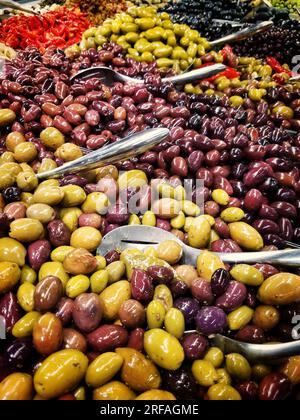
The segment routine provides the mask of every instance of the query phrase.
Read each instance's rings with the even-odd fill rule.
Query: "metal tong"
[[[172,240],[178,242],[181,246],[183,250],[182,263],[196,266],[197,260],[201,250],[188,246],[171,233],[157,228],[139,225],[119,227],[107,234],[103,239],[102,243],[98,249],[98,253],[103,256],[109,251],[113,249],[122,250],[133,248],[143,250],[147,247],[152,246],[156,247],[162,242],[166,240]],[[242,252],[243,253],[215,253],[220,257],[223,262],[232,264],[237,263],[269,263],[275,265],[280,265],[294,267],[299,267],[300,261],[300,249],[287,249],[280,251]]]
[[[246,39],[262,32],[264,32],[271,28],[274,24],[274,22],[270,21],[266,21],[256,24],[251,26],[251,27],[244,29],[241,30],[236,33],[226,36],[214,41],[210,42],[211,47],[216,47],[226,43],[238,42],[239,41]]]
[[[93,77],[97,77],[101,79],[104,84],[110,86],[116,82],[129,83],[140,84],[145,83],[140,79],[136,79],[122,74],[110,68],[102,66],[96,66],[98,67],[93,67],[82,70],[72,76],[70,80],[73,81],[77,79],[85,80]],[[183,84],[192,82],[197,81],[214,76],[220,73],[226,69],[226,66],[222,64],[216,64],[214,65],[194,70],[174,76],[162,79],[162,83],[169,82],[176,84]]]
[[[57,178],[65,174],[75,173],[84,170],[90,170],[101,166],[126,160],[131,157],[145,152],[161,142],[169,136],[170,132],[167,128],[154,128],[132,135],[108,145],[70,162],[63,165],[52,170],[37,174],[37,179]]]
[[[39,15],[41,14],[29,8],[22,6],[15,2],[11,0],[0,0],[0,6],[2,6],[15,10],[23,11],[23,12],[35,15]]]

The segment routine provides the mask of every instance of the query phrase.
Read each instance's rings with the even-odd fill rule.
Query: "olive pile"
[[[299,56],[300,44],[300,23],[289,19],[290,20],[280,20],[268,31],[262,34],[256,35],[256,36],[235,45],[235,49],[236,53],[242,56],[244,55],[257,57],[260,58],[264,58],[270,56],[276,57],[281,63],[287,63],[291,68],[298,63],[294,61],[298,54]]]
[[[272,0],[272,2],[273,6],[282,9],[286,9],[290,12],[293,12],[298,10],[296,9],[300,7],[300,1],[298,0]]]
[[[214,21],[214,19],[241,21],[243,18],[251,8],[248,2],[238,2],[234,0],[226,1],[208,1],[180,0],[182,1],[170,3],[162,10],[170,14],[171,19],[175,22],[189,25],[191,27],[198,30],[200,34],[210,40],[214,40],[219,38],[232,32],[232,25],[227,23],[219,23]]]

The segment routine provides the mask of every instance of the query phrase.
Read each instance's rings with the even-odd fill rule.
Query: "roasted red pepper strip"
[[[224,76],[228,78],[229,79],[233,79],[238,77],[242,74],[233,68],[229,67],[227,67],[227,69],[217,75],[210,77],[212,78],[204,79],[207,81],[212,82],[219,78],[220,77]],[[217,64],[213,62],[212,62],[201,65],[199,68],[203,68],[211,66]]]
[[[80,41],[83,33],[87,29],[92,25],[85,14],[62,7],[54,11],[46,13],[40,16],[15,16],[3,21],[0,25],[0,41],[16,49],[23,49],[29,46],[34,46],[38,48],[42,51],[49,46],[55,46],[61,48],[65,48]]]
[[[273,57],[267,57],[266,61],[269,66],[277,73],[285,73],[291,76],[292,76],[292,72],[288,70],[281,65],[278,60]]]

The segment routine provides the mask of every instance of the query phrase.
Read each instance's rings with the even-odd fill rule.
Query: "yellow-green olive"
[[[167,262],[172,265],[176,264],[181,258],[182,256],[182,248],[180,244],[178,242],[170,240],[165,241],[161,242],[157,248],[157,252],[158,258],[159,258]]]
[[[73,232],[71,236],[70,245],[74,247],[75,248],[83,248],[88,250],[89,251],[93,251],[98,248],[99,245],[101,244],[102,238],[100,231],[92,227],[81,227]]]
[[[226,223],[230,223],[237,222],[243,219],[245,215],[244,211],[242,209],[235,207],[229,207],[222,212],[221,215],[222,220],[226,222]]]
[[[175,308],[170,308],[167,312],[165,316],[164,323],[166,331],[172,335],[179,339],[183,336],[185,329],[185,320],[183,315],[181,311]]]
[[[108,282],[108,278],[109,278],[107,270],[101,269],[92,274],[91,279],[90,277],[91,291],[94,293],[100,294],[107,286]]]
[[[38,204],[34,204],[29,207],[26,212],[26,216],[29,218],[37,220],[43,224],[46,224],[53,220],[54,220],[56,214],[54,209],[48,205],[39,203]]]
[[[24,266],[25,264],[26,250],[24,246],[19,242],[14,239],[9,238],[7,237],[3,237],[5,238],[0,238],[0,262],[9,262],[14,263],[20,266]]]
[[[37,151],[36,147],[33,143],[29,142],[25,142],[17,145],[14,150],[14,157],[17,162],[30,162],[36,158],[38,152]]]
[[[18,290],[17,293],[18,302],[24,311],[28,312],[33,311],[34,307],[34,297],[35,287],[32,283],[26,282],[21,285]]]
[[[189,245],[195,248],[205,248],[207,245],[210,238],[211,231],[211,227],[209,223],[206,218],[202,217],[193,220],[188,230],[188,239]]]
[[[33,328],[35,324],[39,319],[41,315],[41,314],[35,311],[30,311],[32,312],[29,312],[20,319],[17,321],[12,330],[12,335],[17,338],[24,338],[32,335]]]
[[[95,359],[89,366],[86,373],[86,383],[94,388],[100,387],[111,380],[118,372],[121,368],[124,360],[122,356],[119,354],[111,352],[107,352],[102,354]]]
[[[236,379],[243,381],[246,381],[250,379],[252,371],[249,363],[245,357],[237,353],[232,353],[226,356],[226,368],[229,374]]]
[[[62,207],[75,207],[80,205],[85,201],[86,197],[86,195],[83,189],[83,188],[80,187],[76,185],[69,185],[62,187],[62,189],[64,193],[64,197],[61,203]]]
[[[287,305],[295,303],[300,301],[300,276],[290,273],[285,273],[283,272],[268,278],[261,286],[258,293],[258,297],[261,302],[268,305]]]
[[[145,333],[144,338],[144,347],[146,352],[152,361],[161,367],[167,370],[173,371],[179,369],[184,359],[184,352],[182,347],[178,339],[171,335],[167,332],[161,329],[151,329]]]
[[[263,248],[264,244],[263,239],[259,233],[253,227],[246,223],[242,222],[237,222],[229,224],[230,234],[233,240],[234,240],[242,247],[250,251],[259,251]]]
[[[154,300],[149,303],[149,304],[146,311],[148,329],[161,328],[164,322],[164,320],[166,312],[165,308],[162,302],[158,300]]]
[[[205,250],[205,251],[201,252],[197,260],[197,269],[199,276],[209,281],[211,281],[211,279],[216,270],[221,269],[225,269],[225,265],[217,255]]]
[[[206,360],[195,360],[192,366],[192,373],[196,381],[202,386],[209,387],[216,383],[218,379],[218,376],[215,368],[212,364],[212,363]]]
[[[114,283],[122,279],[125,274],[126,269],[125,265],[123,261],[115,261],[107,266],[106,269],[107,274],[108,272],[108,282],[109,284]]]
[[[230,272],[231,276],[236,280],[247,285],[252,286],[260,286],[264,281],[264,277],[262,273],[254,267],[246,264],[239,264],[235,266],[234,266]]]
[[[250,323],[253,317],[254,311],[250,308],[246,306],[241,306],[241,307],[235,310],[229,314],[227,318],[229,327],[231,331],[239,330],[241,329]]]
[[[206,354],[204,358],[204,360],[211,362],[212,364],[215,368],[219,368],[223,363],[224,359],[224,355],[222,351],[219,348],[215,347],[211,347]]]
[[[40,138],[43,144],[47,147],[54,150],[58,149],[58,148],[64,144],[65,140],[63,134],[57,129],[53,127],[49,127],[45,129],[40,133]]]
[[[22,268],[21,273],[21,283],[28,283],[35,284],[37,280],[37,275],[35,271],[30,267],[26,265],[25,264]]]
[[[0,293],[6,293],[6,292],[11,290],[18,282],[21,276],[21,271],[19,267],[16,263],[12,262],[0,262]]]
[[[4,109],[0,109],[0,127],[5,125],[10,124],[15,121],[16,117],[16,116],[15,112],[10,109],[6,108],[2,108]]]
[[[89,288],[90,286],[90,282],[88,277],[84,275],[76,275],[78,276],[71,277],[68,281],[66,285],[66,295],[70,298],[74,299],[75,298],[81,294],[86,292]]]
[[[43,225],[37,220],[28,218],[22,218],[14,221],[10,224],[10,231],[9,235],[13,238],[18,240],[21,242],[32,242],[43,237],[44,231]]]
[[[222,384],[220,383],[210,387],[208,391],[208,399],[212,401],[240,401],[242,400],[241,396],[237,390],[231,386],[226,384]]]

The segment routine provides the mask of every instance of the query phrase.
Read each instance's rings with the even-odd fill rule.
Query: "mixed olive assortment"
[[[0,399],[147,400],[199,399],[216,400],[279,400],[299,398],[300,356],[293,357],[278,367],[251,363],[238,353],[226,354],[210,344],[209,335],[220,333],[246,343],[293,342],[293,318],[300,314],[300,269],[288,271],[268,264],[224,264],[214,252],[232,252],[274,250],[287,247],[287,241],[300,243],[299,212],[300,111],[299,88],[292,84],[276,85],[271,67],[254,59],[240,59],[241,73],[232,79],[224,75],[192,85],[186,85],[182,92],[160,78],[178,67],[183,70],[194,54],[182,55],[186,48],[196,47],[199,62],[224,61],[224,55],[206,51],[207,41],[185,26],[172,24],[167,15],[157,17],[151,8],[134,10],[86,33],[81,47],[93,47],[83,52],[78,45],[65,52],[52,48],[42,55],[36,48],[28,48],[6,65],[0,79],[0,315],[5,321],[7,339],[0,342]],[[125,136],[153,127],[170,128],[170,137],[152,150],[122,163],[40,182],[37,174],[57,167]],[[156,248],[122,251],[114,248],[103,257],[96,252],[106,233],[125,224],[155,226],[171,232],[184,242],[200,250],[196,267],[181,264],[182,248],[176,241],[165,241]],[[141,85],[116,83],[109,88],[98,79],[70,82],[70,77],[81,69],[99,65],[109,66],[127,75],[141,79]],[[107,39],[135,46],[141,39],[150,49],[138,51],[138,61],[126,45],[108,44]],[[127,205],[133,196],[138,197],[139,211],[133,213]],[[192,197],[187,196],[183,182],[188,178],[193,180]],[[146,33],[153,29],[159,39],[140,37],[140,30]],[[162,51],[161,59],[172,60],[169,64],[151,62]],[[260,82],[252,81],[249,73],[259,72]],[[176,44],[156,44],[171,37]],[[203,199],[204,212],[196,199],[199,194]],[[150,202],[154,192],[158,194],[157,202]],[[231,65],[236,65],[235,56],[230,56]],[[149,61],[141,56],[150,53]]]

